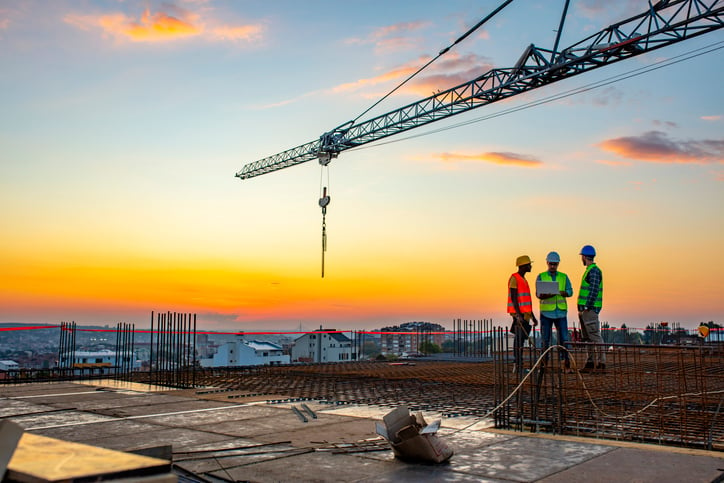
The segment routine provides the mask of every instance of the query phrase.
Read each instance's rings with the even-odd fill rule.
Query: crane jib
[[[335,157],[342,151],[369,143],[547,85],[597,68],[717,30],[724,26],[724,0],[660,0],[644,12],[614,24],[560,51],[529,46],[514,67],[493,69],[475,79],[385,114],[357,124],[348,122],[322,135],[319,139],[245,165],[235,176],[241,179],[246,179],[317,159]]]

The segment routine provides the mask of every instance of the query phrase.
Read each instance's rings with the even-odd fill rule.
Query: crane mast
[[[324,165],[343,151],[385,138],[538,88],[576,75],[717,30],[724,26],[724,0],[661,0],[650,5],[647,11],[616,23],[578,42],[560,50],[557,47],[560,30],[553,49],[540,48],[532,44],[527,47],[513,67],[493,69],[472,80],[392,111],[357,124],[350,121],[322,134],[318,139],[245,165],[235,176],[243,180],[317,159]]]

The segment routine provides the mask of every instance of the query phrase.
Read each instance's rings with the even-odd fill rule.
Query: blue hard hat
[[[589,257],[595,257],[596,255],[596,251],[594,247],[590,245],[586,245],[582,247],[580,254],[581,255]]]
[[[560,257],[558,253],[554,251],[552,251],[547,255],[546,260],[547,262],[558,263],[560,263]]]

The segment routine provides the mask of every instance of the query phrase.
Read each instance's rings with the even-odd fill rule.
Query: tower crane
[[[646,11],[615,23],[565,48],[558,47],[569,1],[567,0],[553,48],[548,49],[529,44],[513,67],[492,69],[474,79],[363,122],[349,121],[322,134],[318,139],[247,164],[234,175],[242,180],[258,176],[317,159],[322,166],[326,166],[343,151],[354,148],[493,103],[595,69],[724,28],[724,0],[659,0],[654,3],[650,2]],[[325,216],[329,199],[326,190],[319,203]],[[508,0],[496,9],[496,13],[513,0]],[[326,235],[323,230],[323,251],[326,250]],[[440,56],[450,48],[441,50]],[[325,271],[322,263],[322,277]]]
[[[243,180],[316,159],[325,164],[344,150],[360,146],[520,94],[601,67],[708,33],[724,27],[724,0],[659,0],[644,12],[616,23],[578,42],[560,50],[540,48],[532,44],[528,46],[513,67],[493,69],[472,80],[360,123],[347,122],[321,135],[318,139],[247,164],[235,176]]]

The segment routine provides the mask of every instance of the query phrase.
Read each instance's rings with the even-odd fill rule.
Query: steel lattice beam
[[[319,139],[245,165],[235,176],[241,179],[250,178],[316,159],[324,155],[335,157],[342,151],[369,143],[523,93],[548,84],[722,28],[724,24],[724,0],[660,0],[647,11],[612,25],[558,52],[540,48],[530,44],[513,68],[493,69],[475,79],[356,125],[343,125],[322,135]]]

